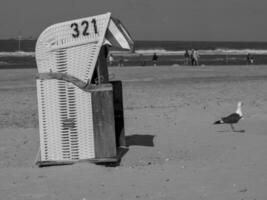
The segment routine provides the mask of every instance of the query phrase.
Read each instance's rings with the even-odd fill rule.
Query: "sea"
[[[193,49],[197,50],[199,57],[199,65],[245,65],[249,64],[258,65],[263,65],[267,64],[267,42],[232,42],[210,41],[135,41],[135,51],[131,52],[118,50],[110,48],[110,52],[114,59],[112,63],[109,63],[110,66],[149,66],[153,65],[152,56],[155,52],[158,56],[157,65],[161,66],[172,65],[190,65],[191,63],[190,59],[188,60],[184,58],[185,50],[189,50],[189,52]],[[10,39],[6,40],[0,40],[0,69],[5,68],[36,68],[35,51],[36,40],[25,40]],[[253,61],[252,63],[248,63],[247,56],[249,54]]]

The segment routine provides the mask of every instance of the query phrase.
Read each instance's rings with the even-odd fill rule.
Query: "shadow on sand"
[[[126,145],[127,147],[132,146],[147,146],[152,147],[154,146],[154,142],[153,141],[155,136],[153,135],[143,135],[133,134],[135,135],[126,136]]]
[[[236,131],[228,130],[221,130],[216,132],[223,133],[245,133],[245,130],[234,130]]]
[[[126,143],[126,147],[119,147],[117,150],[118,158],[117,162],[109,163],[101,163],[98,165],[103,165],[107,167],[115,167],[119,166],[123,157],[128,151],[130,146],[143,146],[152,147],[154,146],[154,142],[153,141],[155,136],[153,135],[145,135],[133,134],[135,135],[125,136]]]

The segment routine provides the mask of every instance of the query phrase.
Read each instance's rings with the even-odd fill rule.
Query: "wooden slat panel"
[[[107,158],[116,157],[116,152],[115,129],[114,111],[113,102],[113,97],[112,86],[111,84],[107,84],[105,89],[98,90],[98,89],[92,91],[92,98],[93,116],[94,130],[95,150],[95,154],[96,158]]]

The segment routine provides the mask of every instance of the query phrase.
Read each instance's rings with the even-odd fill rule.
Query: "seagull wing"
[[[225,123],[230,124],[234,124],[238,122],[241,118],[242,117],[238,114],[236,113],[232,113],[234,114],[230,114],[229,116],[222,118],[222,121]]]

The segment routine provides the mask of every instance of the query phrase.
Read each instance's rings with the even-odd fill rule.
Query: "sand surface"
[[[123,80],[125,124],[125,133],[129,150],[123,157],[119,166],[113,167],[108,167],[85,163],[79,163],[74,165],[39,168],[34,165],[35,159],[39,146],[37,103],[35,80],[36,69],[1,70],[0,79],[0,199],[7,200],[102,200],[129,200],[133,199],[162,200],[190,200],[194,199],[207,200],[267,200],[267,123],[267,66],[208,66],[200,67],[162,66],[160,67],[141,67],[113,68],[109,70],[111,79]],[[245,132],[232,132],[229,125],[216,125],[211,124],[216,120],[236,110],[237,101],[244,101],[243,113],[245,118],[235,127],[239,130],[245,130]]]

